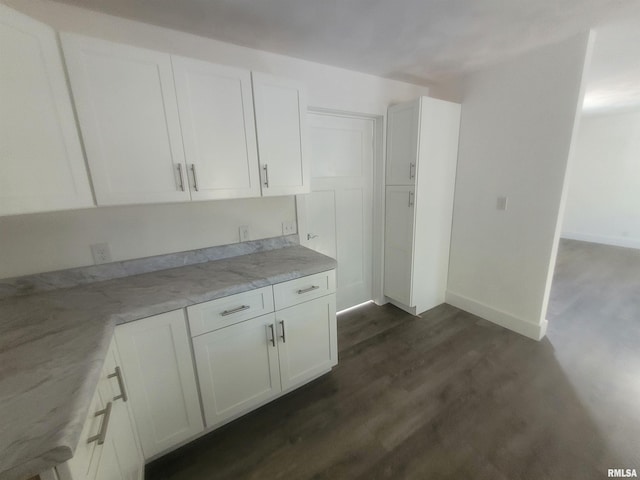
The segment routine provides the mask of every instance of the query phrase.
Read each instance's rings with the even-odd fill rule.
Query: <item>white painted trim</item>
[[[414,316],[418,316],[419,318],[419,314],[416,310],[416,307],[411,307],[404,304],[394,299],[385,296],[384,298],[384,302],[383,304],[389,303],[406,312]]]
[[[447,290],[446,295],[446,303],[468,312],[527,337],[536,340],[541,340],[546,333],[548,322],[545,318],[539,325],[534,323],[521,319],[510,314],[496,309],[472,299]]]
[[[589,234],[577,232],[563,232],[560,238],[566,239],[609,245],[629,248],[640,249],[640,239],[634,238],[609,236]]]

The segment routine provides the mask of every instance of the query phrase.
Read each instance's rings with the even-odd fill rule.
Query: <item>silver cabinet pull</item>
[[[268,165],[266,164],[264,164],[262,168],[263,168],[264,174],[264,186],[267,188],[269,188],[269,182],[268,169]]]
[[[411,164],[410,162],[410,168],[409,177],[410,179],[414,179],[415,177],[415,171],[416,163],[412,162]]]
[[[308,233],[307,236],[307,240],[310,240],[318,237],[318,235]]]
[[[281,326],[282,332],[281,338],[283,343],[286,343],[285,330],[285,325],[284,321],[281,321],[279,322]]]
[[[195,191],[198,191],[199,190],[198,186],[196,170],[196,167],[194,163],[192,163],[190,167],[191,171],[192,171],[193,181],[193,187]]]
[[[177,166],[179,177],[179,188],[181,191],[185,191],[185,187],[183,173],[182,164],[178,162]]]
[[[114,401],[121,399],[125,402],[129,401],[128,400],[128,396],[126,392],[121,369],[119,366],[116,366],[114,373],[108,375],[107,378],[116,378],[119,386],[120,391],[120,395],[113,397]]]
[[[271,333],[269,340],[274,348],[276,346],[275,337],[274,325],[273,324],[269,324],[268,326],[270,330],[270,335]]]
[[[228,310],[224,310],[220,315],[225,316],[240,312],[251,308],[250,307],[249,305],[243,305],[236,308]]]
[[[411,207],[414,205],[414,192],[409,192],[409,201],[408,206]]]
[[[91,443],[97,440],[97,444],[100,445],[104,444],[106,438],[108,426],[110,418],[112,407],[112,402],[108,402],[106,408],[95,413],[95,417],[102,415],[104,415],[100,430],[98,434],[89,438],[86,443]]]
[[[307,293],[320,288],[319,286],[312,286],[307,288],[298,290],[297,291],[298,294],[302,294]]]

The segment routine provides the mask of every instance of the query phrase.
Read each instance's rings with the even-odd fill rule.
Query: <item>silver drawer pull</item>
[[[196,166],[193,162],[190,167],[191,171],[192,171],[193,181],[193,188],[196,192],[199,190],[196,171]]]
[[[282,333],[281,338],[283,343],[286,343],[285,329],[285,325],[284,321],[280,321],[279,323],[280,323],[282,329]]]
[[[177,167],[179,175],[179,188],[181,191],[185,191],[185,187],[183,174],[182,165],[183,164],[179,163],[178,162]]]
[[[298,290],[297,291],[298,294],[302,294],[307,293],[320,288],[319,286],[312,286],[307,288]]]
[[[121,399],[125,402],[129,401],[128,400],[128,395],[127,395],[122,375],[121,368],[117,365],[114,373],[108,375],[107,378],[117,378],[118,384],[120,391],[120,395],[113,397],[113,401]]]
[[[263,168],[264,174],[264,181],[263,185],[267,188],[269,188],[269,184],[268,165],[266,164],[264,164],[262,168]]]
[[[275,335],[274,326],[273,324],[269,324],[268,327],[270,331],[270,336],[269,340],[274,348],[276,345],[276,339]]]
[[[225,310],[220,314],[221,316],[225,316],[240,312],[251,308],[250,307],[249,305],[243,305],[236,308],[229,310]]]
[[[108,426],[110,418],[112,407],[112,402],[108,402],[106,408],[95,413],[95,417],[102,415],[104,415],[100,430],[98,434],[89,438],[87,443],[91,443],[97,440],[97,444],[100,445],[104,444],[106,438]]]

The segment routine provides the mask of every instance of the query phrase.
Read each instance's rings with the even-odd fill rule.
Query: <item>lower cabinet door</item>
[[[260,405],[278,394],[281,390],[274,314],[272,313],[239,323],[193,338],[194,351],[207,427],[211,427]]]
[[[116,339],[121,362],[124,381],[129,397],[145,459],[148,459],[190,438],[203,430],[203,425],[197,388],[185,315],[182,309],[124,324],[116,327]]]
[[[282,390],[286,391],[302,384],[308,380],[325,372],[337,363],[337,334],[335,293],[320,298],[284,309],[276,312],[277,329],[279,348],[279,356]]]

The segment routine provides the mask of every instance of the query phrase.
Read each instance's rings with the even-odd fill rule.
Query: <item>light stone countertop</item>
[[[21,480],[62,463],[72,457],[96,387],[115,325],[186,307],[190,305],[336,268],[334,259],[300,246],[287,247],[95,283],[87,285],[4,299],[0,301],[0,480],[11,479]]]

